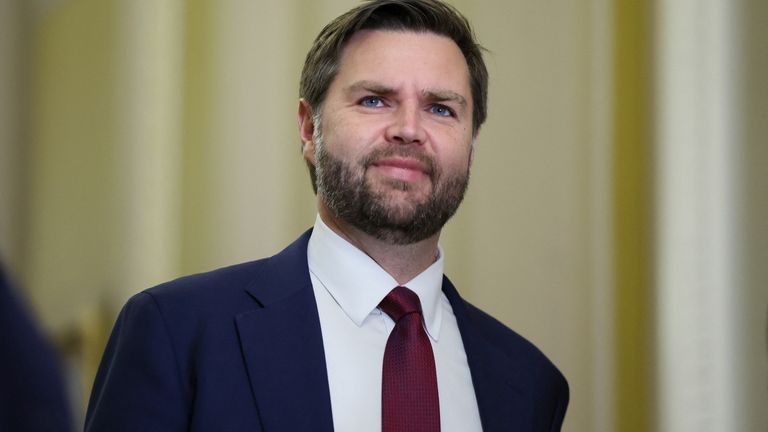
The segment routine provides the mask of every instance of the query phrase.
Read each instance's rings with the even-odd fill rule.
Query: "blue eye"
[[[434,105],[430,108],[430,112],[442,117],[452,117],[453,115],[453,111],[449,108],[443,105]]]
[[[363,98],[360,102],[361,106],[367,107],[374,108],[383,106],[383,102],[381,98],[377,96],[368,96]]]

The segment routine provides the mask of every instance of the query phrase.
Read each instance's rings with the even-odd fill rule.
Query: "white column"
[[[116,121],[116,158],[114,167],[118,172],[118,196],[115,226],[119,227],[120,257],[118,287],[111,287],[109,297],[118,306],[131,294],[176,275],[178,271],[179,250],[180,188],[180,149],[181,85],[182,25],[183,9],[181,0],[133,0],[120,2],[117,38]]]
[[[733,55],[737,48],[733,30],[733,3],[715,0],[658,0],[657,7],[656,123],[657,127],[657,244],[658,384],[659,430],[675,432],[740,431],[740,389],[735,378],[739,349],[736,305],[740,291],[735,273],[739,261],[736,233],[738,194],[735,162],[739,147],[739,135],[734,125],[738,103],[734,79],[738,62]]]
[[[236,0],[212,1],[207,24],[209,31],[207,53],[210,62],[208,74],[201,80],[207,106],[192,107],[199,113],[204,113],[204,136],[195,138],[194,156],[206,163],[200,165],[204,182],[198,195],[188,194],[186,200],[197,199],[197,203],[187,203],[189,208],[199,208],[200,214],[193,224],[196,231],[185,233],[191,259],[184,271],[196,271],[271,255],[280,250],[314,222],[314,201],[308,176],[300,152],[296,115],[298,103],[298,78],[305,51],[297,49],[298,23],[301,12],[297,2],[255,2]]]

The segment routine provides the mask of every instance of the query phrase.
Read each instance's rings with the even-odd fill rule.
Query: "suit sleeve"
[[[156,301],[150,294],[140,293],[132,298],[121,311],[109,340],[95,380],[87,411],[85,428],[86,432],[111,432],[144,430],[151,431],[188,431],[189,407],[190,400],[181,376],[178,360],[166,322]]]
[[[567,381],[563,378],[561,378],[560,390],[558,395],[552,420],[552,425],[550,428],[550,432],[560,432],[564,419],[569,401],[569,387]]]

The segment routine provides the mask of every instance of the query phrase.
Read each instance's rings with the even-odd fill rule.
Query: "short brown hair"
[[[381,30],[429,32],[448,37],[456,43],[467,62],[473,102],[472,123],[473,136],[476,136],[487,115],[487,100],[488,74],[482,55],[483,48],[476,40],[474,33],[467,19],[453,7],[439,0],[367,0],[361,5],[340,16],[324,27],[315,40],[307,55],[301,75],[299,95],[318,113],[323,103],[328,90],[338,71],[341,55],[344,47],[353,34],[361,30]],[[315,177],[314,166],[309,166],[313,187],[315,186]]]

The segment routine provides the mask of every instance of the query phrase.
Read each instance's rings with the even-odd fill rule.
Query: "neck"
[[[331,230],[368,255],[401,285],[407,283],[434,263],[437,258],[438,250],[437,246],[439,238],[439,232],[429,238],[415,243],[402,245],[383,241],[360,230],[349,224],[335,218],[322,203],[319,207],[319,213],[322,220]]]

